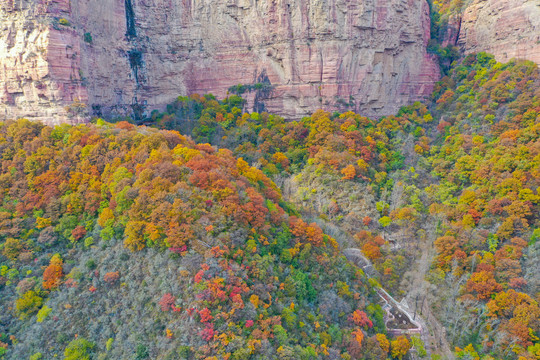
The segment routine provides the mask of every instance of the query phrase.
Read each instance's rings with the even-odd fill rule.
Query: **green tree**
[[[73,340],[69,343],[64,352],[64,360],[90,360],[92,351],[95,346],[95,344],[83,338],[80,338]]]
[[[16,311],[21,320],[23,320],[27,318],[39,310],[43,302],[43,298],[39,296],[36,292],[30,290],[24,293],[22,297],[16,300]]]

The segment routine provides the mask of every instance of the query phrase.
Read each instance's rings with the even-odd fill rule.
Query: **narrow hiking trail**
[[[411,265],[410,270],[406,273],[407,281],[403,282],[406,294],[399,302],[382,288],[377,289],[385,314],[385,323],[389,332],[395,335],[406,335],[418,334],[423,341],[428,353],[439,353],[443,359],[453,360],[454,358],[451,347],[446,339],[446,330],[433,314],[431,310],[433,287],[425,278],[428,273],[433,259],[436,255],[436,250],[433,244],[436,237],[435,226],[431,218],[421,227],[426,231],[426,235],[417,246],[417,255]],[[312,209],[306,209],[303,204],[299,207],[306,218],[317,223],[327,233],[331,234],[340,244],[343,253],[347,259],[363,270],[369,278],[378,279],[378,273],[371,263],[356,246],[349,233],[331,221],[320,218],[317,212]],[[296,186],[290,177],[279,182],[284,199],[293,203],[297,203],[294,198]],[[382,234],[386,239],[390,234]]]
[[[434,248],[430,242],[431,246],[423,246],[422,256],[415,262],[415,267],[412,271],[415,275],[414,284],[419,286],[417,292],[412,293],[410,292],[399,302],[395,299],[385,290],[382,287],[377,289],[378,294],[384,303],[383,308],[386,313],[386,323],[388,332],[394,335],[409,335],[418,334],[422,339],[428,351],[433,352],[437,350],[442,353],[444,359],[455,359],[447,342],[444,328],[431,312],[429,301],[423,301],[420,309],[416,305],[414,310],[410,308],[408,304],[412,304],[411,299],[417,294],[424,293],[424,299],[430,297],[428,293],[430,284],[424,279],[434,254]],[[370,279],[376,275],[376,271],[370,261],[365,257],[360,249],[356,248],[343,249],[343,254],[352,262],[363,270]],[[399,318],[399,313],[404,314],[400,319],[398,326],[394,326],[397,324],[396,313]]]
[[[400,303],[396,300],[385,290],[381,287],[376,289],[377,293],[381,299],[383,304],[382,306],[386,313],[386,319],[385,323],[389,332],[395,335],[414,334],[420,334],[424,331],[421,322],[414,319],[414,317],[409,309],[405,305]],[[372,264],[362,253],[360,249],[356,248],[343,249],[343,253],[347,259],[363,270],[366,275],[370,278],[373,278],[376,274]]]

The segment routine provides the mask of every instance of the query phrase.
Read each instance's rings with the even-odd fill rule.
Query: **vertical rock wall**
[[[527,59],[540,64],[540,0],[473,0],[470,5],[466,8],[462,17],[460,34],[458,44],[465,53],[485,51],[494,54],[498,61],[505,62],[512,58]]]
[[[373,116],[393,113],[401,106],[429,95],[439,75],[437,64],[426,52],[430,26],[426,0],[97,0],[8,0],[0,7],[0,118],[24,116],[52,123],[81,121],[88,114],[107,116],[134,114],[138,116],[155,108],[161,109],[179,95],[210,92],[222,98],[232,85],[264,83],[263,89],[247,94],[250,110],[266,110],[291,118],[298,118],[320,107],[330,110],[354,110]],[[85,110],[77,101],[88,105]]]
[[[70,27],[51,21],[52,16],[60,19],[70,14],[69,0],[31,2],[18,0],[5,0],[0,6],[0,118],[26,117],[51,123],[55,123],[68,121],[73,123],[86,120],[85,114],[75,108],[67,110],[65,107],[76,102],[88,102],[88,94],[80,75],[81,57],[81,49],[77,32]]]

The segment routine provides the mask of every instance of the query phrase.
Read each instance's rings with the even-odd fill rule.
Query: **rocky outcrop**
[[[400,106],[428,96],[439,75],[436,62],[426,52],[430,28],[427,2],[423,0],[235,0],[8,0],[0,8],[0,117],[28,117],[50,122],[78,122],[86,112],[106,116],[140,113],[156,108],[162,108],[179,95],[210,92],[223,97],[231,86],[239,84],[258,84],[247,94],[249,109],[272,111],[288,118],[298,118],[320,107],[332,110],[355,110],[371,116],[394,113]],[[85,110],[79,102],[89,104]]]
[[[458,44],[465,53],[485,51],[494,54],[498,61],[505,62],[512,58],[527,59],[540,64],[540,2],[536,0],[473,0],[463,13]]]

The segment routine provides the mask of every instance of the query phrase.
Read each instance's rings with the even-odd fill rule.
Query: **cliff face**
[[[494,54],[498,61],[505,62],[512,58],[527,59],[540,64],[540,2],[536,0],[475,0],[465,9],[462,19],[458,44],[466,53],[484,51]]]
[[[229,87],[238,84],[261,84],[247,95],[250,110],[268,110],[295,119],[319,108],[359,111],[368,115],[391,114],[401,106],[429,95],[439,75],[436,63],[425,51],[430,27],[427,2],[414,0],[222,0],[7,0],[0,7],[0,118],[24,116],[49,122],[78,122],[87,114],[104,115],[138,114],[156,108],[161,108],[179,95],[211,92],[218,96],[225,96]],[[76,100],[89,105],[85,110]]]
[[[80,76],[80,58],[81,52],[79,38],[77,31],[69,27],[52,22],[51,17],[70,13],[69,0],[51,3],[7,0],[0,4],[0,119],[15,117],[27,117],[47,122],[69,121],[76,122],[84,120],[84,116],[74,108],[69,111],[64,107],[78,100],[82,102],[88,101],[88,95]]]
[[[178,95],[210,92],[220,97],[226,96],[229,87],[239,84],[260,84],[245,95],[249,110],[266,110],[291,118],[298,118],[320,107],[330,110],[353,110],[372,116],[394,113],[401,106],[429,95],[439,74],[437,64],[425,51],[430,28],[427,2],[411,0],[211,0],[4,0],[0,6],[0,119],[26,117],[51,123],[85,121],[89,115],[113,116],[129,114],[139,116],[155,108],[162,109]],[[540,64],[540,3],[536,0],[473,0],[461,16],[452,19],[446,44],[457,43],[465,53],[483,51],[494,53],[500,62],[514,57],[529,59]]]

